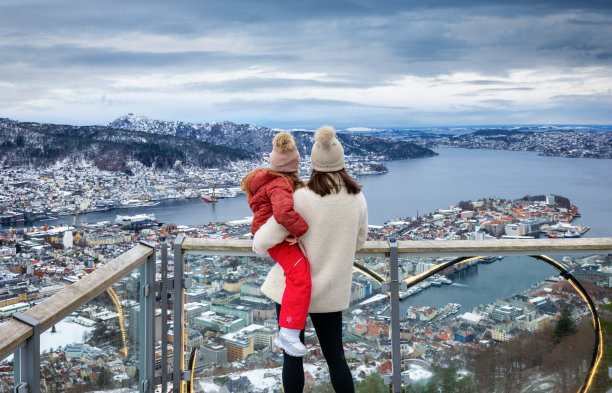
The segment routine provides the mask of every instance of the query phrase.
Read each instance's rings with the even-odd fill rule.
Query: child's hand
[[[285,237],[287,238],[283,239],[291,245],[293,245],[297,244],[297,238],[294,236],[288,236],[290,237]]]

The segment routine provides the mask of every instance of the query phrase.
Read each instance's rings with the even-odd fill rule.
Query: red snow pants
[[[285,282],[286,286],[283,294],[282,301],[281,313],[279,317],[279,326],[287,328],[300,330],[304,329],[311,297],[311,278],[310,274],[309,263],[297,244],[292,245],[284,241],[267,250],[269,254],[283,269],[285,274]]]

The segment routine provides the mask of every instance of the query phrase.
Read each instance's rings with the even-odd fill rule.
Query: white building
[[[68,230],[64,232],[63,240],[63,244],[65,249],[69,249],[73,248],[73,238],[72,231],[70,230]]]

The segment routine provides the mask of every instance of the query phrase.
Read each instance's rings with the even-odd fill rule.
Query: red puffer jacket
[[[308,226],[305,220],[294,210],[293,201],[293,188],[290,180],[276,174],[271,173],[264,169],[261,169],[252,176],[248,183],[248,189],[250,194],[248,198],[248,202],[251,209],[254,213],[251,232],[253,234],[273,215],[276,221],[288,230],[293,236],[300,237],[307,231]]]

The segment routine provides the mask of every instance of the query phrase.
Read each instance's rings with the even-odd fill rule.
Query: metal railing
[[[153,283],[156,262],[154,247],[145,243],[141,243],[80,280],[58,292],[25,312],[13,314],[13,318],[0,326],[0,360],[14,353],[14,384],[16,393],[37,393],[41,391],[40,366],[40,335],[67,316],[105,291],[131,271],[140,267],[140,287],[145,288]],[[141,369],[147,376],[151,372],[145,365],[153,362],[151,353],[147,352],[145,342],[152,342],[153,302],[145,296],[141,296],[140,313],[142,317],[140,327],[141,353],[140,357]]]
[[[526,255],[545,262],[557,269],[562,277],[568,280],[585,301],[591,313],[595,331],[595,344],[589,370],[579,392],[587,392],[592,383],[596,370],[603,353],[603,346],[600,321],[594,303],[580,283],[563,265],[544,255],[562,253],[566,255],[586,253],[592,254],[601,253],[612,253],[612,238],[574,238],[570,239],[515,239],[493,240],[411,241],[368,241],[363,248],[358,251],[356,257],[373,256],[388,256],[390,276],[388,281],[355,262],[353,267],[384,285],[382,289],[390,294],[391,322],[392,375],[385,375],[385,383],[390,384],[394,393],[400,393],[407,378],[403,378],[401,370],[399,291],[406,290],[448,267],[486,256],[497,256]],[[212,255],[255,256],[251,249],[251,240],[217,239],[206,239],[186,238],[182,244],[182,252]],[[399,279],[399,255],[417,257],[432,256],[439,257],[444,256],[456,257],[450,261],[437,265],[429,270],[404,281]]]
[[[225,239],[201,239],[179,236],[174,243],[174,277],[170,281],[167,277],[168,255],[167,245],[162,242],[160,268],[162,281],[156,281],[157,265],[155,247],[146,243],[141,243],[82,279],[0,326],[0,360],[15,352],[15,392],[40,392],[40,361],[39,346],[40,334],[106,290],[135,268],[140,267],[139,381],[139,391],[152,392],[156,386],[172,382],[173,392],[178,393],[190,388],[192,374],[185,369],[183,333],[184,315],[184,289],[190,285],[184,276],[184,259],[186,254],[253,256],[251,240]],[[579,254],[612,253],[612,238],[581,238],[577,239],[555,239],[466,241],[368,241],[356,256],[388,256],[391,275],[388,282],[356,263],[355,267],[385,285],[385,290],[390,293],[391,303],[392,374],[385,378],[392,386],[393,392],[401,392],[402,383],[400,341],[399,291],[416,284],[448,266],[465,262],[470,257],[516,255],[533,256],[552,265],[568,280],[583,297],[591,311],[596,333],[596,343],[589,373],[579,392],[587,392],[602,354],[602,345],[599,321],[593,302],[577,280],[560,264],[543,254]],[[155,294],[160,294],[162,312],[165,317],[168,308],[167,297],[170,290],[173,294],[174,337],[173,344],[173,372],[169,370],[166,332],[168,327],[166,317],[162,318],[161,372],[156,375],[154,345]],[[457,258],[433,268],[404,282],[398,278],[398,260],[399,256],[453,256]]]

